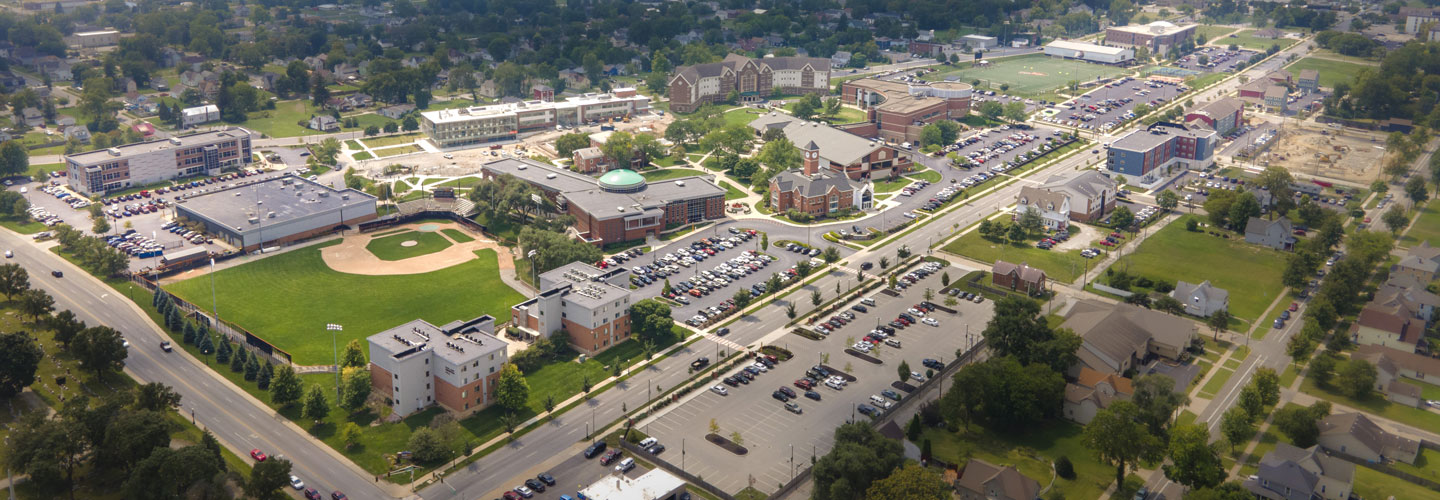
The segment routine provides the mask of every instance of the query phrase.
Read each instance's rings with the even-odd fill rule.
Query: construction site
[[[1366,185],[1378,177],[1381,173],[1385,153],[1383,136],[1377,133],[1341,127],[1337,128],[1309,123],[1296,125],[1292,123],[1281,130],[1272,141],[1274,145],[1258,158],[1260,164],[1279,166],[1288,170],[1294,174]]]

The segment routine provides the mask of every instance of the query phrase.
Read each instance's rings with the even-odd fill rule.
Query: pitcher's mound
[[[408,240],[403,242],[402,243],[401,241],[400,246],[405,247],[413,247],[417,245],[418,245],[418,241],[412,240]]]

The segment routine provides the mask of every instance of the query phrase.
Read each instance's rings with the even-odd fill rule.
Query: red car
[[[333,491],[331,494],[331,500],[348,500],[348,498],[343,492],[337,491]]]
[[[1289,307],[1288,310],[1294,312],[1298,310],[1298,303],[1292,302]]]
[[[521,496],[513,491],[507,491],[502,496],[503,500],[521,500]]]
[[[266,454],[257,449],[253,449],[249,452],[251,457],[258,462],[263,462],[268,458]]]
[[[621,451],[612,449],[605,454],[601,459],[602,465],[608,465],[618,459],[621,455]]]
[[[812,388],[812,384],[809,380],[803,379],[799,379],[794,382],[795,386],[803,389],[808,390]]]
[[[321,494],[314,488],[306,488],[303,493],[306,500],[322,500]]]

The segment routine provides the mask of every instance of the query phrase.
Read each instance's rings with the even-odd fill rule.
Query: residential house
[[[1062,193],[1028,185],[1023,185],[1017,199],[1017,203],[1012,214],[1012,220],[1018,221],[1026,214],[1033,211],[1040,217],[1043,226],[1049,230],[1061,230],[1067,228],[1070,210],[1069,198]]]
[[[1378,345],[1360,345],[1351,359],[1361,359],[1369,362],[1377,368],[1377,390],[1384,390],[1394,382],[1404,378],[1440,386],[1440,359],[1417,353]]]
[[[1300,71],[1297,82],[1297,87],[1302,90],[1309,92],[1315,92],[1319,90],[1318,70],[1314,69],[1304,69]]]
[[[832,68],[844,67],[848,65],[853,55],[850,51],[837,51],[830,59]]]
[[[54,123],[57,127],[62,129],[66,127],[77,125],[77,121],[75,117],[66,115],[58,115],[54,121]]]
[[[1349,331],[1353,342],[1362,346],[1371,345],[1390,347],[1407,352],[1415,352],[1424,332],[1423,322],[1413,321],[1411,313],[1400,307],[1391,307],[1370,303],[1363,308]]]
[[[1376,463],[1395,461],[1410,464],[1414,462],[1419,452],[1420,445],[1418,441],[1391,433],[1381,428],[1362,413],[1351,412],[1331,414],[1317,422],[1320,432],[1317,442],[1320,447],[1332,453],[1337,453]]]
[[[316,71],[324,69],[327,69],[328,54],[320,54],[319,55],[307,57],[302,60],[312,71]]]
[[[1288,98],[1288,92],[1285,87],[1277,86],[1270,86],[1265,91],[1263,95],[1263,101],[1265,106],[1272,111],[1279,112],[1283,112],[1287,110]]]
[[[480,96],[492,99],[500,97],[500,89],[498,83],[494,80],[485,80],[478,85],[475,91]]]
[[[1263,39],[1275,39],[1284,36],[1282,32],[1274,28],[1263,28],[1253,32],[1251,36]]]
[[[1427,239],[1416,245],[1411,247],[1400,261],[1390,269],[1392,275],[1399,274],[1410,275],[1420,282],[1427,283],[1435,280],[1440,274],[1440,247],[1432,247]]]
[[[1187,314],[1203,317],[1208,317],[1219,311],[1228,310],[1228,291],[1214,286],[1207,280],[1199,284],[1193,284],[1183,281],[1178,281],[1170,294],[1170,296],[1183,304]]]
[[[1293,226],[1288,218],[1282,217],[1272,221],[1257,217],[1251,217],[1247,223],[1245,231],[1245,242],[1265,246],[1278,250],[1287,251],[1292,250],[1294,245],[1297,241],[1293,234]]]
[[[1047,276],[1043,270],[1029,266],[1023,262],[1018,265],[1003,261],[998,259],[992,266],[992,285],[1005,288],[1014,291],[1020,291],[1032,295],[1045,293]]]
[[[1112,373],[1104,373],[1081,366],[1075,382],[1067,384],[1062,414],[1065,418],[1083,425],[1088,424],[1100,410],[1107,408],[1113,401],[1129,399],[1134,393],[1131,379]]]
[[[25,87],[26,85],[26,80],[22,77],[10,71],[0,71],[0,88],[7,92],[13,92]]]
[[[332,71],[332,76],[337,83],[348,83],[356,80],[360,77],[360,72],[358,66],[348,63],[337,64]]]
[[[1117,185],[1115,181],[1095,170],[1086,170],[1079,173],[1063,173],[1052,176],[1039,186],[1023,186],[1017,200],[1016,217],[1031,208],[1039,211],[1046,228],[1057,230],[1067,229],[1069,221],[1091,222],[1103,219],[1114,209],[1116,200],[1115,195]]]
[[[827,168],[821,169],[820,147],[812,140],[801,147],[802,167],[781,172],[770,179],[770,206],[776,213],[783,213],[793,209],[816,217],[820,217],[851,209],[864,209],[873,199],[873,186],[868,183],[855,183],[847,175]]]
[[[1244,104],[1237,99],[1225,97],[1212,102],[1198,109],[1188,112],[1183,119],[1187,125],[1196,125],[1211,129],[1222,135],[1230,134],[1245,123],[1243,115]]]
[[[532,99],[548,102],[553,102],[555,97],[555,91],[553,87],[542,83],[537,83],[531,86]]]
[[[608,162],[602,150],[597,147],[588,147],[575,150],[572,154],[572,165],[575,170],[582,173],[596,173],[607,169]]]
[[[1388,307],[1400,307],[1412,314],[1414,318],[1425,321],[1427,326],[1431,325],[1436,318],[1435,313],[1436,309],[1440,307],[1440,296],[1427,290],[1428,283],[1417,280],[1412,276],[1400,274],[1391,274],[1388,280],[1379,287],[1374,294],[1371,302]]]
[[[220,112],[218,106],[213,104],[209,104],[190,108],[186,108],[181,111],[182,115],[181,126],[187,128],[201,124],[220,120]]]
[[[1283,442],[1262,457],[1258,470],[1241,484],[1244,488],[1261,499],[1274,500],[1348,500],[1353,488],[1355,465],[1319,451],[1318,445],[1303,449]]]
[[[67,140],[77,140],[81,142],[89,142],[91,137],[89,130],[83,126],[73,125],[64,128],[64,135]]]
[[[389,119],[400,120],[407,114],[415,110],[417,108],[412,104],[407,103],[380,108],[376,113]]]
[[[325,132],[336,132],[340,130],[341,126],[339,122],[330,115],[316,115],[311,118],[308,123],[308,127],[314,130]]]
[[[961,500],[1034,500],[1039,498],[1040,486],[1039,482],[1020,473],[1016,468],[1009,466],[1002,467],[979,459],[970,459],[955,482],[954,487]]]
[[[583,88],[589,85],[590,81],[587,77],[583,68],[578,68],[567,69],[559,71],[558,77],[566,81],[568,87]]]
[[[1087,368],[1104,373],[1121,374],[1153,356],[1178,361],[1186,356],[1186,350],[1197,336],[1198,324],[1185,318],[1122,303],[1112,304],[1089,300],[1078,300],[1071,306],[1061,326],[1072,330],[1082,337],[1082,344],[1077,353],[1079,361],[1070,371],[1072,376],[1077,375],[1080,369]]]
[[[22,109],[20,118],[28,127],[40,127],[44,125],[44,115],[39,109],[32,107],[27,107]]]
[[[373,104],[374,100],[370,95],[361,92],[358,92],[345,96],[344,99],[349,106],[353,108],[360,108],[367,107]]]
[[[34,69],[42,75],[47,76],[53,81],[68,81],[73,80],[73,76],[70,63],[66,60],[52,55],[49,55],[36,58],[33,64]]]

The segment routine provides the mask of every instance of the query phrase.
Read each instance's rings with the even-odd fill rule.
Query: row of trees
[[[102,238],[86,235],[81,231],[64,224],[55,226],[54,231],[63,251],[71,255],[79,264],[100,276],[114,276],[127,269],[129,265],[129,257],[111,246]]]

